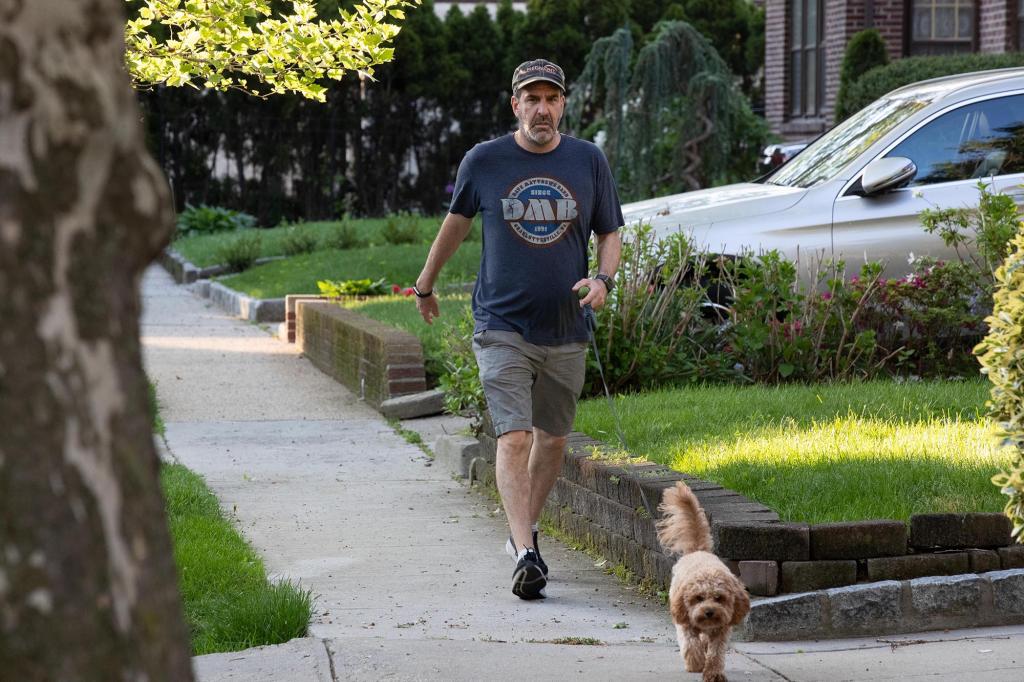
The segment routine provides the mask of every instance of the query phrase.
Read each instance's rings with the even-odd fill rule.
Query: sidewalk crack
[[[778,676],[782,680],[786,682],[794,682],[792,679],[786,676],[778,670],[777,670],[755,658],[747,654],[734,649],[733,652],[742,656],[748,660]]]
[[[327,639],[322,639],[320,640],[324,648],[328,659],[331,678],[332,682],[339,682],[335,668],[332,654],[329,648]]]

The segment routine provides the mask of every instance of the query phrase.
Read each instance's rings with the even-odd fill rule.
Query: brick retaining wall
[[[421,344],[415,336],[331,303],[299,300],[296,305],[296,340],[301,350],[314,365],[343,384],[375,408],[387,399],[427,390]]]

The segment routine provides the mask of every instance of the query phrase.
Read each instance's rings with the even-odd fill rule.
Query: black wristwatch
[[[595,275],[592,279],[602,281],[605,286],[608,293],[612,291],[615,285],[614,279],[608,275],[601,273]]]
[[[432,289],[426,292],[421,292],[414,283],[413,290],[414,294],[419,298],[427,298],[433,295]]]

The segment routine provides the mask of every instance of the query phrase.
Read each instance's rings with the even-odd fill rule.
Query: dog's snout
[[[704,614],[705,618],[711,618],[715,615],[715,611],[714,610],[709,608],[710,609],[705,609]]]

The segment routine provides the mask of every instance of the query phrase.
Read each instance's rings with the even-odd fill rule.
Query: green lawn
[[[242,232],[224,232],[208,235],[200,235],[176,239],[171,246],[196,266],[204,267],[218,264],[217,251],[224,244],[237,239]],[[322,221],[296,224],[298,225],[252,230],[262,236],[261,256],[268,256],[285,255],[281,245],[292,227],[313,232],[322,240],[341,224],[341,221]],[[360,219],[350,221],[359,237],[369,245],[382,245],[386,242],[381,235],[381,231],[387,221],[384,217],[377,219]],[[421,238],[424,243],[429,243],[436,234],[443,217],[423,217],[418,219]]]
[[[442,339],[469,308],[471,295],[467,293],[461,294],[442,295],[439,299],[441,316],[430,325],[425,324],[416,307],[415,302],[411,297],[401,296],[378,297],[361,301],[346,302],[346,307],[372,318],[409,332],[418,337],[423,346],[428,384],[434,385],[444,370]]]
[[[630,452],[734,489],[776,510],[784,520],[813,523],[878,518],[908,519],[911,514],[929,512],[1001,511],[1004,500],[989,479],[1006,457],[998,452],[992,425],[982,416],[990,384],[980,379],[961,382],[899,383],[884,381],[845,385],[686,388],[616,398]],[[605,398],[582,401],[575,428],[607,442],[616,443],[614,425]]]
[[[226,286],[257,298],[278,298],[290,294],[318,293],[317,280],[377,279],[384,277],[387,281],[405,287],[411,286],[421,271],[430,246],[425,244],[378,246],[360,249],[320,251],[263,264],[236,275],[219,279]],[[479,266],[480,242],[465,242],[442,270],[439,286],[475,280]]]
[[[165,496],[186,621],[190,627],[193,655],[240,650],[261,645],[281,643],[305,635],[312,611],[311,595],[289,583],[268,584],[262,560],[221,513],[217,500],[200,477],[182,465],[165,465],[161,466],[161,483]]]

